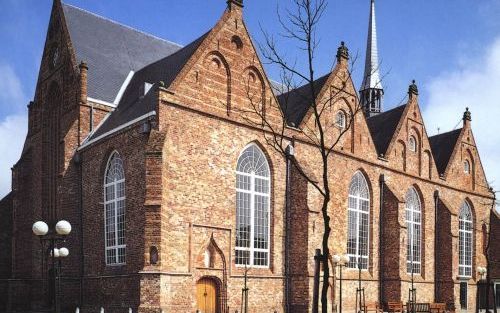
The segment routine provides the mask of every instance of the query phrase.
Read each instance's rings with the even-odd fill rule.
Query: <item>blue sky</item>
[[[473,127],[489,180],[500,190],[500,160],[499,137],[500,129],[496,120],[500,113],[500,1],[494,0],[471,1],[467,0],[378,0],[376,4],[381,67],[386,91],[384,107],[388,109],[402,103],[411,79],[416,79],[420,90],[420,104],[423,109],[429,135],[436,134],[438,126],[443,131],[452,130],[459,121],[465,106],[470,106],[473,116]],[[6,193],[10,184],[10,167],[18,159],[25,133],[26,105],[33,96],[52,0],[0,0],[0,113],[0,149],[5,152],[0,155],[0,196]],[[224,0],[147,0],[135,1],[113,0],[67,0],[66,2],[163,38],[185,45],[208,30],[219,18],[226,5]],[[318,30],[318,37],[321,41],[317,54],[316,65],[318,76],[330,70],[340,41],[345,41],[352,55],[359,54],[353,74],[356,85],[360,85],[364,62],[369,8],[369,0],[331,0]],[[276,19],[277,0],[245,0],[245,21],[256,42],[262,41],[261,27],[270,33],[277,34],[279,30]],[[292,57],[298,50],[288,44],[286,53]],[[269,78],[278,78],[277,72],[269,68]],[[291,1],[280,0],[280,7],[288,6]]]

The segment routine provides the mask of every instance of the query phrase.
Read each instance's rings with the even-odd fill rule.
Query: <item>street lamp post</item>
[[[51,256],[52,269],[53,283],[52,287],[54,291],[52,295],[52,302],[53,308],[56,313],[60,312],[59,302],[61,259],[66,257],[69,255],[69,251],[66,247],[57,248],[57,242],[64,242],[71,231],[71,224],[65,220],[61,220],[55,224],[54,229],[50,230],[48,224],[42,221],[38,221],[33,224],[32,231],[40,240],[42,247],[42,253],[45,255],[44,242],[49,242],[48,256]],[[42,261],[46,256],[42,255]],[[56,269],[56,258],[58,265]]]
[[[341,256],[336,254],[333,257],[333,263],[337,266],[339,267],[339,313],[342,313],[342,268],[348,264],[349,260],[349,256],[345,254]]]
[[[411,267],[411,287],[409,291],[409,302],[411,306],[411,312],[414,313],[415,313],[416,293],[416,289],[414,286],[414,264],[413,255],[412,253],[410,265]]]
[[[359,313],[363,312],[362,311],[365,306],[365,301],[364,288],[362,288],[361,281],[361,270],[362,272],[361,265],[361,257],[358,257],[358,263],[357,261],[358,269],[358,287],[356,293],[356,304],[357,308],[356,312]]]

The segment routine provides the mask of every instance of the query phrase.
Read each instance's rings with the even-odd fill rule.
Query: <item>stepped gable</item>
[[[281,94],[277,98],[282,110],[284,113],[286,118],[289,125],[294,127],[298,127],[307,113],[314,99],[311,96],[310,88],[309,84],[306,84],[297,88]],[[330,73],[317,79],[313,82],[315,89],[315,97],[317,97],[330,75]]]
[[[367,124],[373,139],[378,155],[383,155],[385,154],[397,128],[399,122],[406,107],[406,104],[397,107],[390,110],[371,117],[367,118]]]
[[[447,167],[454,150],[454,149],[462,131],[462,128],[430,137],[429,136],[429,140],[431,147],[433,155],[439,174],[443,174]]]
[[[108,102],[113,103],[123,83],[131,71],[136,71],[181,49],[180,45],[150,35],[84,10],[67,4],[62,4],[65,19],[78,64],[83,60],[89,66],[88,77],[88,97]]]

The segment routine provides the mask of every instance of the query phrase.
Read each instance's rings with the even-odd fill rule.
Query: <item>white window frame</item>
[[[459,277],[469,278],[472,277],[473,249],[473,224],[472,211],[471,207],[467,201],[464,201],[460,209],[459,214],[459,247],[458,251],[459,255]],[[467,244],[466,239],[466,235],[470,235],[469,249],[470,255],[465,255],[467,250],[465,245]],[[465,225],[466,225],[471,226],[469,231]],[[461,263],[462,259],[466,263]],[[469,270],[470,274],[467,274],[467,270]],[[462,258],[462,253],[464,254]]]
[[[270,268],[270,244],[271,246],[270,238],[271,222],[270,218],[271,216],[270,212],[271,192],[271,175],[268,161],[265,155],[259,147],[254,144],[250,144],[243,149],[238,159],[238,163],[245,151],[253,146],[260,152],[266,164],[269,175],[268,177],[264,176],[256,175],[254,171],[250,173],[243,172],[236,170],[236,177],[238,175],[250,177],[250,190],[235,188],[237,192],[245,193],[250,195],[250,247],[239,247],[235,244],[235,251],[249,251],[249,262],[246,266],[256,268]],[[255,195],[267,197],[267,219],[268,223],[267,240],[267,249],[257,248],[254,247],[255,243],[254,241],[255,237]],[[267,265],[254,265],[254,252],[267,252]],[[263,193],[255,191],[255,179],[261,179],[267,181],[268,185],[268,193]],[[245,265],[236,263],[236,254],[235,257],[235,267],[245,267]]]
[[[420,197],[418,193],[414,187],[411,187],[408,191],[405,198],[406,202],[405,209],[405,217],[407,229],[407,258],[406,262],[407,268],[407,273],[411,274],[413,270],[413,274],[421,274],[422,270],[421,266],[422,258],[422,235],[423,231],[422,226],[422,221],[423,217]],[[413,249],[415,237],[414,234],[416,227],[419,226],[420,232],[419,231],[418,241],[419,243],[417,248],[420,261],[415,261],[414,249]],[[417,202],[410,207],[408,202],[412,199],[409,197],[413,195]],[[420,220],[421,221],[417,222],[415,217],[416,214],[420,214]],[[414,271],[414,266],[411,265],[418,265],[417,271]],[[408,213],[410,213],[411,219],[412,220],[408,219]],[[408,267],[412,267],[410,271],[408,271]],[[419,210],[415,209],[415,204],[418,209]]]
[[[103,191],[104,193],[104,212],[105,256],[105,262],[107,266],[116,266],[125,265],[127,261],[119,262],[119,253],[120,249],[124,249],[124,258],[126,261],[126,244],[117,245],[118,239],[118,217],[117,206],[120,201],[126,201],[126,192],[124,191],[124,197],[118,197],[118,185],[125,182],[125,175],[123,165],[123,161],[117,151],[113,151],[108,159],[104,177]],[[119,158],[122,163],[123,178],[109,183],[107,182],[108,172],[110,169],[111,163],[115,157]],[[107,220],[106,215],[107,205],[113,203],[114,215],[114,240],[115,244],[108,246]],[[106,188],[114,185],[114,194],[112,199],[108,201],[107,197]],[[108,262],[108,252],[113,250],[115,251],[115,262]],[[125,218],[125,207],[124,209],[124,220]],[[123,226],[125,231],[125,221]]]
[[[369,245],[370,241],[370,195],[368,185],[366,178],[360,171],[356,172],[351,181],[348,198],[354,198],[356,202],[355,208],[350,208],[348,199],[348,233],[349,234],[351,223],[349,223],[349,212],[354,212],[356,216],[356,254],[347,253],[350,259],[355,257],[356,261],[356,266],[349,266],[350,261],[346,265],[348,269],[359,269],[358,265],[359,259],[366,259],[366,268],[360,269],[363,271],[367,271],[369,266],[369,261],[370,249]],[[361,220],[361,214],[366,215],[368,226],[366,240],[367,251],[367,255],[361,255],[360,248]],[[352,185],[355,179],[360,179],[363,185],[360,189],[364,188],[366,193],[367,197],[363,197],[359,191],[357,195],[351,194]],[[361,208],[361,201],[368,201],[368,211],[363,211]]]

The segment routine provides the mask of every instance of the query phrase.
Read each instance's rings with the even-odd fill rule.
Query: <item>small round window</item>
[[[464,171],[466,174],[470,174],[470,162],[467,160],[465,160],[464,163]]]
[[[338,111],[335,118],[335,125],[340,128],[345,128],[346,124],[346,117],[344,112],[342,111]]]
[[[414,136],[410,136],[409,141],[409,147],[410,151],[411,151],[415,152],[417,148],[417,145],[416,140]]]

